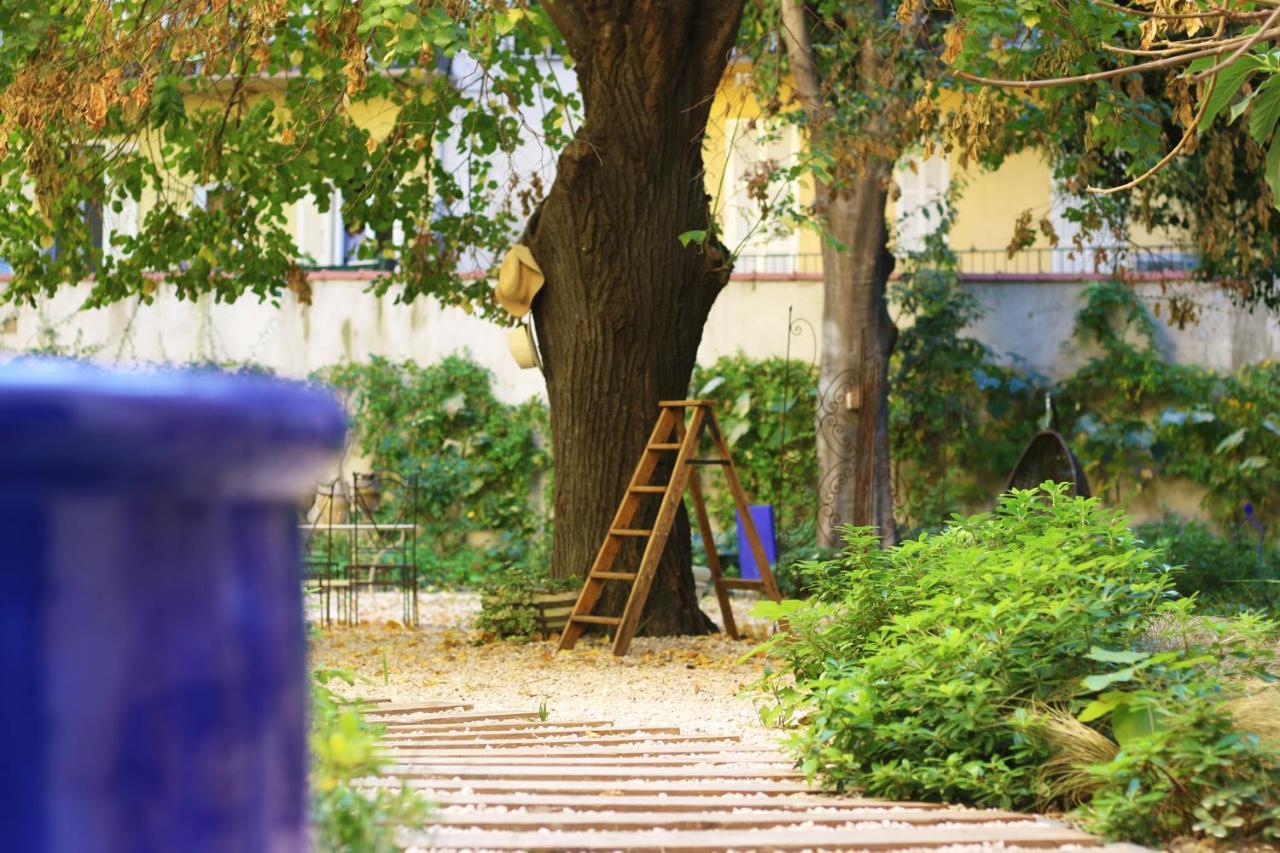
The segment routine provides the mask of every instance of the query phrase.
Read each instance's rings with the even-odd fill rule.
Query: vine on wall
[[[489,568],[530,558],[546,533],[546,501],[535,500],[539,479],[550,474],[551,462],[545,438],[549,433],[547,409],[539,400],[509,406],[494,397],[490,371],[456,354],[436,364],[424,366],[374,357],[367,363],[339,365],[322,371],[317,378],[334,386],[345,398],[358,448],[372,459],[373,467],[419,478],[420,559],[451,583],[478,583]],[[484,546],[469,544],[468,533],[495,533]]]

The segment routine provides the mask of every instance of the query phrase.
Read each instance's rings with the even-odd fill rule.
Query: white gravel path
[[[354,693],[387,698],[394,702],[449,700],[468,702],[487,710],[537,710],[543,701],[553,720],[608,720],[630,726],[676,726],[690,734],[738,734],[746,745],[775,745],[779,732],[762,727],[750,698],[739,695],[744,687],[759,677],[764,665],[759,659],[738,662],[754,645],[754,641],[733,641],[723,636],[635,639],[630,655],[615,659],[602,638],[583,640],[573,651],[557,653],[553,639],[523,644],[504,642],[475,645],[471,626],[479,607],[478,595],[467,593],[420,594],[420,628],[407,630],[397,623],[402,607],[397,593],[361,593],[359,626],[323,629],[312,643],[312,665],[351,669],[359,679]],[[745,618],[752,600],[735,599],[735,614],[759,638],[768,628]],[[713,618],[719,615],[713,599],[706,599],[703,610]]]

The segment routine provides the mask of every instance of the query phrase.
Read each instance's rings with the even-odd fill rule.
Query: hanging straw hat
[[[516,318],[524,317],[530,310],[534,297],[544,284],[544,277],[529,248],[521,244],[516,244],[507,252],[501,267],[495,296],[500,305]]]
[[[523,323],[508,332],[508,344],[510,352],[517,363],[522,369],[543,368],[531,325]]]

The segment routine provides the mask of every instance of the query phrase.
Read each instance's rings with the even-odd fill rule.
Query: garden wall
[[[346,272],[313,273],[311,305],[301,305],[291,292],[282,297],[279,306],[247,300],[219,305],[206,296],[195,302],[180,302],[162,290],[152,304],[124,303],[89,311],[77,311],[86,289],[68,289],[34,307],[9,307],[0,311],[0,349],[7,352],[54,351],[113,361],[255,363],[289,376],[305,376],[322,367],[377,355],[429,364],[461,350],[495,374],[495,393],[504,402],[518,402],[544,392],[540,374],[518,369],[507,354],[505,330],[460,311],[420,299],[411,305],[396,304],[393,294],[379,297],[367,292],[369,274]],[[1070,335],[1084,285],[1078,282],[1018,282],[968,281],[968,286],[988,311],[971,332],[1003,360],[1055,379],[1068,375],[1089,355]],[[800,361],[813,360],[821,330],[822,283],[813,279],[753,280],[734,279],[711,311],[698,359],[703,365],[740,351],[754,359],[789,354]],[[1139,291],[1162,319],[1169,316],[1168,299],[1188,295],[1198,307],[1199,320],[1181,329],[1159,322],[1159,345],[1175,361],[1222,370],[1280,356],[1280,323],[1265,312],[1236,309],[1222,292],[1203,285],[1140,283]]]

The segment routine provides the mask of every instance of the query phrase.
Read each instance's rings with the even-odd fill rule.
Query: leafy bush
[[[380,731],[367,723],[354,705],[341,699],[327,686],[334,678],[353,685],[354,677],[344,670],[318,670],[313,673],[311,688],[311,817],[316,847],[325,851],[366,851],[377,853],[402,850],[395,838],[398,827],[425,822],[429,813],[428,803],[406,785],[393,789],[357,790],[352,784],[354,780],[379,775],[383,762],[377,747]]]
[[[1036,429],[1037,386],[1045,384],[1043,377],[1022,375],[996,362],[994,354],[980,341],[963,333],[984,314],[978,300],[961,286],[957,257],[945,240],[952,218],[945,211],[939,228],[927,237],[922,251],[907,256],[900,278],[890,286],[890,301],[909,322],[903,322],[891,360],[890,429],[895,476],[894,495],[899,526],[904,529],[937,529],[953,514],[987,503],[1002,487],[1023,446]]]
[[[1280,695],[1271,689],[1250,687],[1222,670],[1219,661],[1232,661],[1233,666],[1270,657],[1266,645],[1275,641],[1275,623],[1247,617],[1235,620],[1194,620],[1199,630],[1213,633],[1212,644],[1193,643],[1168,651],[1095,652],[1093,658],[1110,664],[1109,670],[1084,679],[1092,700],[1077,716],[1082,723],[1108,723],[1113,754],[1109,761],[1077,764],[1089,796],[1077,813],[1085,826],[1109,836],[1138,840],[1188,837],[1280,839],[1280,721],[1275,712]],[[1056,743],[1058,762],[1071,751]]]
[[[492,376],[486,369],[461,356],[451,356],[436,364],[425,366],[373,357],[368,364],[343,364],[322,372],[321,377],[345,395],[359,449],[373,458],[374,467],[417,477],[421,551],[418,563],[427,567],[425,582],[443,585],[476,583],[495,562],[485,548],[468,545],[468,533],[497,530],[513,542],[527,547],[544,535],[545,514],[532,504],[537,480],[550,472],[550,456],[543,438],[549,431],[546,406],[536,399],[514,406],[497,401],[492,392]]]
[[[1280,601],[1280,554],[1274,546],[1261,544],[1256,535],[1244,540],[1216,535],[1203,521],[1168,516],[1160,522],[1139,525],[1134,528],[1138,536],[1161,551],[1170,565],[1176,567],[1175,584],[1180,594],[1186,596],[1197,595],[1203,608],[1215,612],[1231,612],[1246,608],[1275,608]]]
[[[482,592],[480,613],[475,625],[485,638],[509,639],[523,642],[535,638],[542,628],[535,596],[577,590],[583,581],[579,578],[552,579],[547,573],[544,560],[525,565],[515,564],[507,566],[502,572],[492,577]]]
[[[1076,320],[1076,338],[1095,348],[1096,355],[1054,391],[1063,413],[1063,431],[1069,435],[1095,490],[1118,505],[1127,494],[1139,494],[1160,478],[1183,478],[1206,489],[1205,508],[1211,517],[1229,526],[1243,521],[1242,506],[1251,502],[1264,522],[1280,504],[1280,369],[1268,361],[1229,374],[1168,362],[1156,346],[1156,326],[1148,309],[1129,285],[1115,281],[1094,283],[1085,290],[1085,304]]]
[[[813,366],[780,358],[757,360],[739,356],[722,357],[709,367],[696,367],[691,382],[691,397],[719,401],[717,415],[731,449],[735,465],[750,501],[775,504],[775,521],[784,548],[790,532],[812,524],[816,506],[817,471],[814,414],[817,373]],[[736,530],[732,497],[719,476],[703,476],[710,514],[717,529],[731,533]]]
[[[1120,514],[1102,509],[1097,501],[1067,497],[1064,486],[1046,484],[1043,490],[1016,491],[1002,498],[994,512],[955,520],[943,531],[882,551],[869,530],[850,529],[845,554],[833,563],[811,565],[815,593],[809,601],[759,604],[759,614],[788,619],[788,628],[761,647],[785,660],[784,670],[768,674],[760,686],[771,696],[762,712],[767,720],[799,726],[791,742],[805,771],[835,789],[858,788],[873,796],[956,800],[1004,808],[1067,803],[1083,789],[1090,796],[1084,814],[1104,834],[1144,839],[1177,831],[1211,834],[1241,818],[1234,831],[1268,835],[1280,830],[1280,796],[1269,775],[1279,759],[1272,744],[1233,725],[1223,704],[1242,694],[1246,668],[1227,674],[1217,661],[1256,658],[1274,624],[1255,619],[1245,640],[1217,648],[1187,641],[1165,651],[1150,649],[1145,633],[1154,618],[1187,620],[1187,606],[1169,601],[1171,579],[1158,552],[1143,545]],[[1053,720],[1067,720],[1086,731],[1085,740],[1119,741],[1119,748],[1088,751],[1090,761],[1062,760],[1062,739],[1053,738]],[[1124,798],[1155,797],[1155,791],[1170,799],[1161,809],[1124,808]],[[1195,764],[1234,755],[1232,768]],[[1203,813],[1187,827],[1181,815]]]

